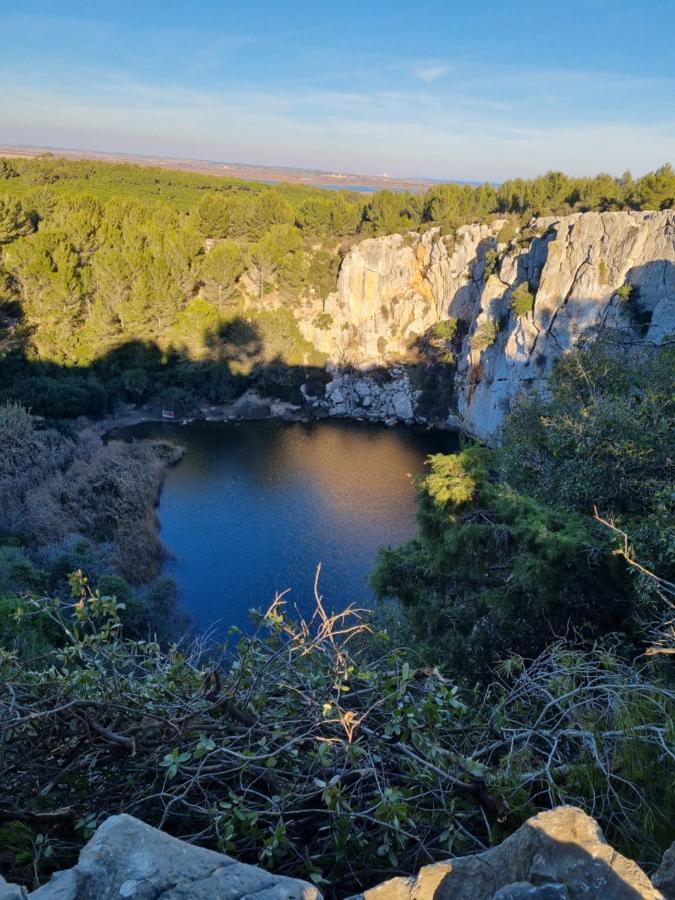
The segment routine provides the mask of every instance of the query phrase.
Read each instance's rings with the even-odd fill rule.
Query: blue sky
[[[450,0],[343,0],[329,3],[193,0],[60,2],[0,0],[0,79],[0,142],[153,154],[368,173],[494,181],[561,168],[573,174],[631,170],[637,175],[675,157],[675,0],[510,0],[473,2]]]

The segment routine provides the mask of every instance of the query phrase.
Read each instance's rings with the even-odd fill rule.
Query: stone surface
[[[112,816],[103,823],[81,853],[78,864],[72,869],[55,875],[50,881],[29,896],[38,900],[162,900],[276,900],[319,900],[320,895],[314,887],[304,882],[271,874],[259,868],[239,863],[227,856],[182,842],[127,815]]]
[[[460,227],[453,237],[441,237],[439,230],[367,239],[353,246],[341,264],[336,291],[323,300],[320,311],[329,313],[331,326],[322,330],[313,325],[317,311],[298,309],[298,323],[305,337],[328,356],[337,378],[369,382],[360,371],[379,366],[391,367],[404,360],[417,340],[439,321],[452,317],[464,320],[467,331],[458,359],[455,383],[458,409],[450,411],[465,429],[487,440],[496,433],[516,397],[525,391],[543,390],[555,359],[582,339],[610,326],[636,335],[636,313],[649,318],[644,339],[657,343],[675,330],[675,211],[649,212],[620,211],[541,218],[530,224],[537,236],[527,245],[498,245],[495,235],[504,222]],[[402,401],[384,415],[381,404],[340,380],[338,395],[328,396],[325,409],[331,415],[408,420],[408,405]],[[513,290],[526,281],[535,297],[533,313],[518,319],[509,307]],[[471,350],[470,337],[487,320],[495,323],[499,330],[495,344],[480,351]],[[486,278],[486,253],[499,249],[496,269]],[[627,303],[620,302],[616,291],[627,283],[637,290]],[[356,367],[355,375],[344,372],[347,367]]]
[[[663,894],[666,900],[675,900],[675,840],[665,854],[661,865],[655,874],[653,880],[654,884]]]
[[[528,882],[517,882],[500,888],[494,895],[492,900],[568,900],[569,894],[565,885],[559,884],[547,884],[538,886]]]
[[[580,810],[573,807],[562,807],[533,817],[500,845],[476,856],[462,857],[425,867],[413,879],[395,878],[359,895],[358,900],[498,900],[514,900],[527,897],[540,898],[568,898],[572,900],[663,900],[663,894],[655,888],[638,865],[617,853],[605,840],[597,823]],[[531,892],[539,888],[547,888],[547,893]]]
[[[9,884],[0,874],[0,900],[24,900],[28,895],[25,889],[15,884]]]
[[[365,372],[337,371],[325,388],[325,398],[322,405],[331,416],[357,418],[365,418],[372,421],[389,422],[404,422],[409,424],[419,418],[415,414],[416,391],[412,388],[408,374],[403,367],[391,367],[384,377],[369,374]]]
[[[397,877],[349,900],[665,900],[672,900],[675,869],[675,845],[666,853],[653,885],[637,864],[617,853],[605,840],[597,823],[576,807],[560,807],[533,817],[501,844],[476,856],[461,857],[423,867],[414,878]],[[117,815],[102,824],[81,853],[77,866],[55,874],[47,884],[30,894],[0,877],[0,900],[111,900],[121,898],[142,900],[322,900],[316,888],[306,882],[274,875],[254,866],[242,864],[225,855],[191,845],[163,833],[128,815]]]

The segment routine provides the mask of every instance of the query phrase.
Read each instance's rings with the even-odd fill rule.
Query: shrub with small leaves
[[[498,333],[498,326],[494,321],[486,319],[481,321],[476,329],[470,338],[470,346],[473,351],[481,352],[494,344]]]
[[[512,310],[518,318],[529,315],[533,311],[535,298],[530,291],[528,282],[523,282],[516,288],[511,297],[510,304]]]
[[[505,223],[497,233],[496,238],[499,244],[506,244],[511,242],[516,237],[517,233],[514,227],[509,223]]]
[[[616,290],[616,295],[621,302],[625,304],[634,298],[636,293],[636,289],[634,285],[627,283],[625,283]]]
[[[483,280],[487,282],[490,277],[496,272],[499,260],[499,252],[495,249],[490,249],[485,253],[484,262]]]

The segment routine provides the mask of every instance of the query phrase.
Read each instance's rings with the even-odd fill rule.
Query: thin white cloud
[[[3,74],[5,89],[0,96],[0,142],[45,145],[294,166],[358,172],[380,172],[427,177],[490,180],[532,175],[554,168],[581,175],[606,170],[618,174],[630,167],[637,175],[675,157],[675,116],[634,122],[620,109],[606,110],[601,120],[581,121],[573,111],[555,117],[540,99],[560,77],[541,78],[519,91],[518,77],[502,79],[499,98],[489,99],[490,85],[454,81],[452,92],[385,90],[326,90],[306,84],[266,91],[243,81],[218,90],[199,90],[132,79],[122,72],[93,73],[75,83],[46,87],[41,79],[22,78],[8,71]],[[501,102],[508,96],[514,106]]]
[[[430,84],[447,74],[450,70],[450,66],[439,64],[437,65],[419,66],[414,69],[414,76],[425,83]]]

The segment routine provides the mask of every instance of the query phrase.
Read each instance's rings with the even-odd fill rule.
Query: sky
[[[78,2],[47,0],[0,0],[0,144],[22,144],[321,169],[329,171],[444,179],[500,181],[560,168],[572,175],[632,172],[637,176],[675,158],[675,0],[461,0],[342,0],[335,2],[237,0],[90,0]]]

